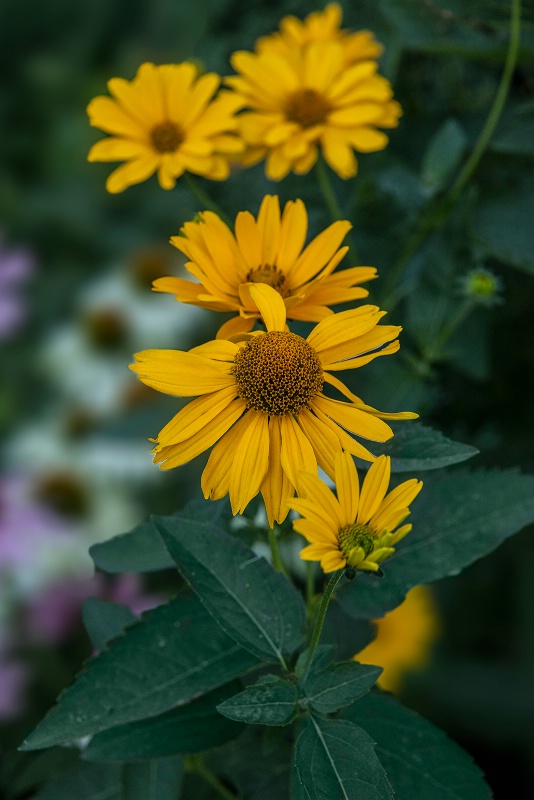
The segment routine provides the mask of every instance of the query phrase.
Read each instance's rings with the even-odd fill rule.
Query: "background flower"
[[[29,250],[20,248],[4,249],[3,242],[3,237],[0,232],[0,340],[10,337],[21,327],[26,315],[26,304],[22,294],[22,288],[32,275],[34,271],[34,258]]]

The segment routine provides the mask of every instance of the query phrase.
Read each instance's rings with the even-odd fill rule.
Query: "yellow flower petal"
[[[313,411],[317,408],[344,428],[352,433],[370,440],[380,442],[388,441],[393,435],[393,431],[385,422],[362,411],[355,406],[320,395],[314,398],[312,405]]]
[[[230,486],[230,476],[235,449],[248,425],[246,412],[219,440],[212,450],[201,478],[201,488],[206,499],[218,500],[228,494]]]
[[[331,259],[352,226],[349,221],[338,221],[333,223],[312,240],[288,271],[288,278],[294,286],[298,286],[311,278]]]
[[[262,252],[261,265],[275,265],[280,229],[280,207],[278,197],[274,196],[266,195],[261,204],[257,220],[257,225],[258,231],[262,244]]]
[[[280,418],[281,438],[281,461],[282,467],[293,486],[298,490],[299,484],[299,474],[304,471],[314,473],[317,468],[317,463],[312,446],[292,416],[287,415]]]
[[[269,422],[269,464],[267,472],[261,487],[261,491],[265,504],[269,525],[272,529],[275,521],[281,523],[286,517],[289,511],[288,501],[294,496],[294,488],[282,468],[280,457],[281,445],[280,418],[273,416]]]
[[[207,358],[186,352],[169,350],[148,350],[135,354],[136,363],[129,366],[132,371],[136,372],[143,383],[166,394],[184,397],[202,395],[235,385],[235,378],[229,373],[232,366],[228,365],[228,372],[223,371]]]
[[[147,155],[135,160],[130,161],[116,169],[108,178],[106,184],[106,189],[111,193],[120,193],[129,186],[142,182],[152,175],[156,170],[160,160],[158,156],[154,155]]]
[[[335,467],[335,476],[338,499],[342,512],[342,527],[353,524],[356,519],[359,503],[359,483],[358,474],[352,456],[348,453],[344,451],[340,451],[336,456]]]
[[[256,320],[252,317],[248,318],[238,316],[230,319],[220,327],[217,333],[217,339],[228,339],[238,334],[250,332],[254,326]]]
[[[262,413],[249,411],[247,415],[248,424],[234,450],[233,459],[230,475],[230,486],[229,491],[233,514],[242,513],[250,501],[259,491],[267,471],[269,460],[269,445],[268,416]]]
[[[176,444],[185,440],[198,432],[202,427],[220,414],[236,397],[235,387],[231,387],[202,396],[188,403],[160,432],[158,436],[158,445],[165,446]]]
[[[362,486],[357,520],[359,524],[366,524],[377,510],[384,499],[389,484],[390,476],[390,458],[386,456],[380,456],[369,469]]]
[[[344,527],[344,518],[340,504],[334,495],[324,482],[314,475],[303,472],[300,476],[300,484],[299,493],[304,492],[306,499],[311,500],[323,510],[327,518],[332,520],[333,525],[337,531]]]
[[[268,331],[282,331],[285,329],[286,317],[286,311],[284,303],[279,293],[266,284],[260,283],[248,283],[240,286],[240,295],[246,297],[250,297],[255,305],[258,309]]]

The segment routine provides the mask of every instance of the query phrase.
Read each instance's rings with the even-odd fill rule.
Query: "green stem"
[[[520,41],[521,19],[521,0],[512,0],[510,16],[510,30],[509,43],[502,75],[497,92],[481,132],[467,160],[444,198],[440,201],[433,204],[419,221],[419,226],[409,238],[401,255],[386,277],[384,284],[384,295],[381,304],[391,311],[405,295],[407,288],[397,288],[405,268],[422,244],[430,232],[444,222],[475,170],[488,146],[503,109],[509,89],[511,80],[517,61]]]
[[[193,177],[191,173],[186,172],[184,175],[184,179],[193,195],[194,195],[201,205],[201,210],[210,210],[217,214],[228,226],[231,226],[231,222],[224,212],[220,207],[199,184],[196,178]]]
[[[344,215],[340,207],[330,179],[328,169],[322,157],[319,157],[316,163],[316,174],[318,183],[326,206],[332,221],[333,222],[344,219]],[[350,248],[350,255],[353,260],[357,260],[358,258],[352,235],[348,233],[348,241]]]
[[[278,540],[275,528],[269,528],[268,535],[268,539],[271,550],[273,563],[274,568],[281,573],[286,577],[288,576],[281,557],[278,544]]]
[[[474,304],[472,300],[467,299],[459,308],[455,316],[450,320],[449,324],[444,327],[433,344],[429,347],[424,355],[424,359],[427,364],[431,364],[440,358],[443,347],[457,329],[465,320],[473,310]]]
[[[302,676],[303,683],[307,675],[316,649],[320,638],[326,614],[331,597],[336,587],[344,573],[342,569],[333,573],[323,593],[317,613],[307,658]]]
[[[190,769],[195,772],[200,776],[225,800],[237,800],[237,796],[225,787],[223,783],[219,780],[215,774],[211,772],[201,760],[195,760]]]
[[[310,561],[306,561],[306,603],[308,614],[311,617],[311,613],[314,599],[315,591],[314,568],[314,562]]]

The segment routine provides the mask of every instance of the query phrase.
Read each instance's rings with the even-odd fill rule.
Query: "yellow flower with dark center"
[[[268,331],[237,335],[231,340],[214,340],[186,352],[170,350],[151,350],[138,353],[132,368],[146,385],[170,395],[197,398],[186,405],[160,432],[153,452],[162,469],[169,469],[184,464],[214,445],[202,477],[202,488],[206,498],[218,499],[229,493],[233,514],[242,513],[251,499],[262,492],[270,524],[283,521],[289,510],[287,502],[294,494],[302,471],[316,473],[318,465],[333,476],[336,452],[343,448],[368,461],[375,458],[353,435],[374,441],[384,441],[394,435],[383,419],[408,419],[418,416],[411,413],[388,414],[369,407],[347,389],[331,372],[359,367],[378,357],[398,351],[399,327],[377,324],[384,313],[374,306],[367,306],[333,315],[320,322],[305,339],[286,330],[286,311],[282,298],[272,287],[261,284],[247,284],[245,290],[257,306]],[[333,386],[351,400],[346,402],[329,398],[322,392],[326,383]]]
[[[372,267],[354,267],[332,274],[349,249],[340,244],[352,225],[347,221],[335,221],[304,247],[308,228],[308,219],[305,205],[301,200],[289,201],[281,214],[278,196],[268,196],[263,199],[257,219],[246,210],[236,216],[235,235],[217,215],[209,211],[203,212],[197,221],[185,223],[179,236],[173,236],[170,242],[189,258],[185,268],[200,282],[196,283],[175,277],[166,277],[156,280],[153,285],[154,290],[175,294],[177,300],[215,310],[240,314],[221,327],[217,338],[226,338],[238,332],[249,332],[260,315],[257,308],[244,288],[248,283],[265,284],[275,289],[285,302],[287,318],[317,322],[332,314],[328,306],[367,297],[368,292],[357,284],[376,278],[376,269]]]
[[[430,588],[424,586],[416,586],[407,595],[403,603],[380,619],[374,621],[377,629],[376,638],[354,657],[359,663],[381,666],[383,670],[377,682],[381,689],[398,693],[407,674],[424,669],[429,662],[432,645],[438,637],[440,629],[439,620]]]
[[[355,32],[341,29],[342,9],[338,3],[330,3],[321,11],[315,11],[310,14],[302,21],[293,16],[284,17],[281,22],[279,32],[260,38],[256,44],[256,51],[260,53],[271,52],[289,54],[297,48],[305,46],[313,42],[330,41],[338,42],[343,46],[345,63],[349,64],[364,60],[375,59],[381,55],[383,48],[374,38],[373,34],[369,31],[363,30]]]
[[[156,66],[150,63],[143,64],[132,81],[114,77],[107,84],[112,97],[99,96],[93,99],[87,108],[90,124],[112,135],[96,143],[91,149],[88,157],[88,161],[127,161],[109,176],[105,187],[112,193],[120,192],[129,186],[144,181],[157,171],[160,187],[172,190],[178,177],[187,171],[214,180],[225,180],[229,174],[229,157],[242,151],[244,145],[236,134],[237,124],[234,114],[242,103],[228,91],[213,99],[220,85],[221,78],[212,72],[198,77],[197,67],[193,63],[185,62],[177,65]]]
[[[295,529],[311,543],[301,551],[300,555],[303,560],[319,561],[326,574],[347,567],[378,573],[380,564],[394,553],[396,544],[412,529],[411,524],[401,525],[409,514],[409,506],[422,488],[422,482],[412,479],[404,482],[387,494],[390,477],[390,457],[380,456],[370,467],[360,490],[358,474],[349,450],[338,452],[335,457],[335,481],[337,489],[337,498],[316,474],[304,474],[300,476],[299,498],[290,501],[289,506],[302,515],[293,524]]]
[[[254,53],[239,51],[233,54],[231,62],[238,75],[225,79],[247,109],[238,118],[241,134],[248,148],[240,159],[247,166],[266,158],[266,175],[273,180],[281,180],[291,171],[300,174],[307,173],[315,163],[320,151],[332,169],[343,179],[352,178],[358,170],[354,152],[374,152],[386,147],[389,138],[379,128],[397,127],[401,106],[394,100],[391,85],[385,78],[376,74],[377,62],[369,58],[347,66],[343,44],[336,41],[313,41],[307,45],[281,52],[265,51]]]

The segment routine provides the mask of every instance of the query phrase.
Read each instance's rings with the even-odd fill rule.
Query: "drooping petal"
[[[269,458],[269,446],[268,415],[260,412],[249,411],[246,416],[248,423],[235,447],[230,475],[230,484],[229,491],[233,514],[242,513],[252,498],[257,495],[268,468]]]
[[[281,444],[280,417],[272,416],[269,421],[269,466],[261,487],[261,491],[265,504],[269,525],[272,529],[275,521],[281,523],[286,517],[289,511],[288,501],[294,496],[294,488],[283,469],[280,461]]]
[[[209,393],[235,385],[235,379],[230,373],[231,366],[229,364],[226,371],[208,358],[186,352],[170,350],[148,350],[135,354],[136,363],[130,366],[131,370],[137,373],[142,382],[163,393],[181,397],[196,396]]]
[[[286,317],[286,310],[283,300],[278,292],[266,284],[260,283],[247,283],[240,286],[240,294],[245,297],[250,297],[253,303],[258,309],[268,331],[282,331],[285,329]]]
[[[294,487],[298,490],[299,484],[299,473],[304,472],[316,473],[317,467],[317,462],[312,446],[292,416],[287,415],[280,418],[281,438],[281,461],[282,467]]]

